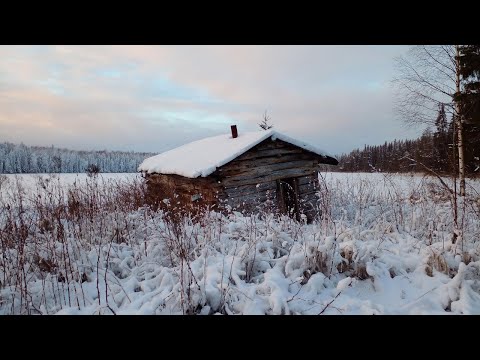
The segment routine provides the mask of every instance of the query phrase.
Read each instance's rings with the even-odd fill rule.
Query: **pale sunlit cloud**
[[[407,131],[394,117],[389,83],[393,75],[393,58],[405,52],[405,47],[395,46],[95,46],[0,46],[0,141],[22,142],[34,145],[53,145],[79,149],[115,149],[159,152],[202,137],[228,132],[231,124],[237,124],[240,132],[256,130],[266,108],[276,129],[304,139],[332,153],[346,152],[366,144],[379,144],[383,141],[416,136],[415,130]]]

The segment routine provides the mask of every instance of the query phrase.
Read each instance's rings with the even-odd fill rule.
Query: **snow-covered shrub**
[[[30,191],[17,177],[0,182],[0,314],[315,314],[454,313],[480,313],[480,281],[479,219],[474,206],[474,191],[470,192],[465,202],[461,233],[456,244],[452,244],[453,225],[451,203],[438,195],[430,179],[377,174],[362,175],[324,175],[320,191],[322,197],[317,218],[311,225],[271,212],[267,205],[259,214],[249,215],[232,211],[227,214],[205,211],[194,214],[180,213],[167,204],[161,210],[145,206],[144,185],[141,179],[126,182],[110,181],[100,176],[79,179],[68,185],[62,184],[59,176],[38,178]]]

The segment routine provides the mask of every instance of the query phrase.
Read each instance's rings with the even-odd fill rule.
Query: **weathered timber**
[[[300,220],[300,216],[299,197],[300,195],[298,183],[298,178],[294,178],[293,181],[294,187],[294,191],[295,197],[294,195],[295,208],[295,212],[296,220],[298,221]]]
[[[274,196],[276,194],[276,190],[274,191],[262,192],[245,194],[239,193],[229,195],[224,199],[233,199],[246,198],[255,199],[253,198],[260,199],[266,199],[266,198]]]
[[[305,203],[308,202],[312,202],[317,203],[319,200],[319,195],[317,192],[313,192],[311,193],[306,193],[300,194],[300,200]]]
[[[318,192],[311,192],[309,193],[301,193],[300,195],[300,199],[303,201],[312,200],[313,198],[316,202],[319,198],[319,196]]]
[[[267,139],[230,162],[220,167],[209,176],[192,179],[177,175],[157,174],[147,175],[147,182],[151,196],[161,200],[170,197],[184,205],[203,205],[216,206],[219,210],[231,207],[239,211],[256,212],[266,208],[271,208],[285,213],[285,191],[278,181],[288,182],[294,190],[293,198],[296,218],[300,219],[299,214],[306,214],[310,222],[317,213],[318,193],[319,184],[318,177],[319,164],[325,163],[326,158],[285,142],[278,140]]]
[[[283,162],[259,166],[253,166],[253,165],[249,167],[239,166],[236,168],[231,168],[225,171],[218,170],[219,174],[220,174],[226,178],[234,176],[240,178],[248,177],[249,175],[253,175],[257,177],[267,174],[274,171],[279,171],[283,170],[303,168],[304,169],[311,169],[311,171],[315,171],[318,167],[318,162],[314,160],[299,160],[295,161]]]
[[[272,192],[276,190],[276,186],[275,182],[269,182],[253,185],[238,186],[228,187],[225,188],[225,192],[229,197],[233,197],[245,195],[266,193],[268,191]]]
[[[158,204],[162,201],[166,199],[185,206],[190,206],[202,204],[212,206],[217,204],[219,198],[225,197],[223,188],[216,182],[206,178],[192,179],[177,175],[157,174],[148,174],[146,178],[148,190],[147,201],[154,204]]]
[[[303,154],[305,150],[301,149],[297,149],[275,148],[269,148],[267,149],[259,149],[254,152],[248,152],[238,157],[235,161],[242,161],[254,159],[274,158],[278,158],[283,156],[299,154]]]
[[[222,181],[223,186],[235,186],[256,184],[262,182],[275,181],[279,179],[289,178],[302,176],[309,175],[316,170],[309,168],[295,168],[293,169],[288,169],[270,172],[268,175],[251,176],[251,177],[246,176],[242,177],[229,177]]]
[[[312,210],[316,212],[319,206],[319,202],[318,198],[314,197],[312,198],[304,198],[300,200],[301,208],[305,210]]]
[[[288,210],[286,208],[284,198],[285,200],[285,194],[284,187],[280,185],[280,180],[278,179],[276,180],[278,192],[278,200],[279,198],[278,204],[279,208],[282,213],[284,213]]]
[[[318,159],[313,159],[310,155],[302,153],[298,153],[296,154],[290,154],[282,156],[275,156],[260,158],[253,158],[245,160],[236,160],[232,161],[231,165],[227,167],[227,166],[218,169],[221,173],[226,173],[233,170],[239,169],[246,170],[262,166],[269,166],[273,164],[278,164],[291,162],[306,161],[315,161],[318,165],[319,163]]]
[[[244,203],[256,204],[260,204],[270,199],[272,199],[275,197],[259,196],[261,197],[253,196],[244,196],[246,197],[241,197],[229,198],[225,200],[225,203],[232,204],[236,206],[240,205]]]
[[[229,198],[224,201],[224,205],[230,205],[233,209],[238,210],[245,210],[249,212],[256,212],[270,207],[276,203],[276,195],[269,196],[249,196],[243,197]]]
[[[298,178],[299,184],[300,185],[309,184],[313,184],[318,185],[318,177],[316,171],[313,175],[300,177]]]
[[[302,194],[307,193],[311,193],[319,191],[319,189],[312,184],[306,184],[304,185],[299,185],[299,193]]]

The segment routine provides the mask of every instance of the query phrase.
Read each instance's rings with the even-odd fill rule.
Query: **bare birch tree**
[[[458,58],[458,45],[421,45],[411,47],[406,55],[395,59],[395,65],[398,73],[393,82],[396,92],[395,111],[405,124],[411,126],[425,125],[434,126],[439,107],[443,105],[446,112],[454,119],[457,140],[456,145],[458,160],[458,168],[460,184],[460,196],[465,196],[465,166],[463,130],[463,121],[458,106],[454,101],[454,97],[461,89],[461,85]]]
[[[460,107],[458,102],[455,102],[455,113],[454,115],[458,139],[457,145],[458,151],[459,181],[460,179],[460,196],[465,196],[465,157],[464,153],[463,124],[464,121]],[[461,88],[460,76],[459,53],[459,47],[457,44],[455,47],[455,67],[456,71],[455,75],[456,93],[460,93],[462,89]]]

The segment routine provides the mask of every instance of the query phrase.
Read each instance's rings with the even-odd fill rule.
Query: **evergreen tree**
[[[274,126],[269,124],[270,118],[267,114],[267,112],[265,111],[262,122],[258,124],[260,128],[261,128],[266,131],[272,128]]]
[[[464,122],[468,124],[473,123],[480,124],[480,45],[464,45],[459,47],[459,53],[458,57],[459,71],[462,83],[462,87],[460,91],[455,94],[455,101],[458,102]]]
[[[51,147],[27,146],[22,144],[18,145],[7,143],[0,143],[0,173],[83,173],[89,164],[96,164],[101,168],[102,172],[136,172],[138,165],[147,157],[155,155],[150,153],[142,153],[111,151],[76,151]]]
[[[449,147],[448,145],[450,142],[448,122],[445,110],[444,104],[440,104],[439,111],[436,121],[435,120],[436,131],[433,135],[433,151],[432,168],[438,172],[448,172],[451,168],[447,165],[449,165],[447,160],[450,156]]]
[[[460,111],[460,115],[464,123],[465,145],[465,166],[467,172],[478,172],[480,163],[480,69],[480,45],[464,45],[459,47],[457,60],[459,65],[462,86],[455,96],[455,100]]]

